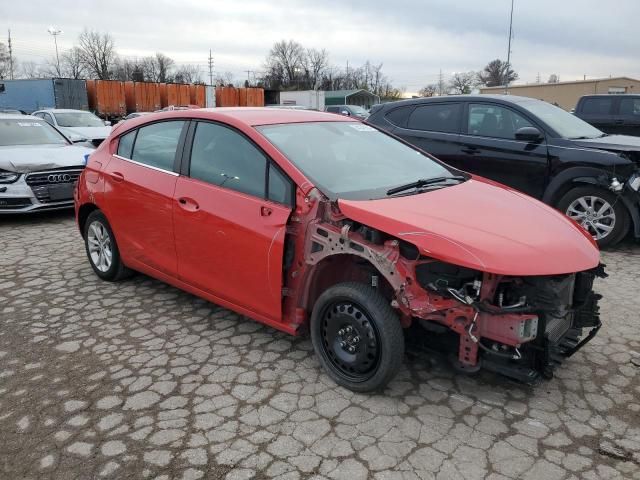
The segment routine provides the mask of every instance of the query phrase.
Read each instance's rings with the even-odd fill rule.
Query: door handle
[[[193,212],[199,210],[199,206],[198,203],[191,199],[183,197],[179,197],[178,200],[179,205],[185,210]]]
[[[262,217],[263,216],[270,216],[272,213],[272,209],[268,207],[264,206],[262,206],[260,212]]]
[[[472,155],[479,153],[479,149],[476,147],[471,146],[469,147],[463,148],[460,150],[464,153]]]
[[[124,176],[122,173],[113,171],[110,175],[115,182],[120,182],[124,181]]]

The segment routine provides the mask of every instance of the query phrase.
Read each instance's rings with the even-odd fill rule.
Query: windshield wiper
[[[388,195],[393,195],[407,190],[414,189],[418,189],[425,186],[437,184],[446,182],[451,180],[456,181],[465,181],[467,177],[461,176],[456,176],[444,177],[435,177],[427,179],[420,179],[413,182],[389,189],[386,193]]]

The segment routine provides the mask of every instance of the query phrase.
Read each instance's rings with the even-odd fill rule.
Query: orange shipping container
[[[205,107],[206,103],[205,86],[201,85],[191,84],[193,85],[189,85],[190,91],[190,105],[196,105],[200,107]]]
[[[184,106],[190,104],[190,89],[188,84],[160,84],[160,96],[162,109],[169,106]]]
[[[160,88],[158,83],[146,82],[134,82],[130,81],[125,83],[125,96],[127,112],[152,112],[161,109],[160,94]]]
[[[216,107],[231,107],[240,105],[239,90],[233,87],[216,87],[215,91],[216,95]]]
[[[100,115],[112,117],[122,116],[126,115],[126,108],[124,83],[119,81],[105,80],[86,80],[89,108]]]

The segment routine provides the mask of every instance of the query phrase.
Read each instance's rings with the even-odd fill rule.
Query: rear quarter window
[[[613,98],[601,98],[595,97],[593,98],[587,98],[583,100],[582,108],[580,113],[589,114],[607,115],[610,113],[613,102]]]
[[[442,103],[438,104],[417,106],[408,119],[407,128],[415,130],[439,132],[452,133],[459,133],[462,108],[462,104],[456,103]]]
[[[402,128],[406,127],[409,117],[415,108],[412,104],[411,106],[407,106],[395,108],[390,111],[385,115],[385,119],[394,125]]]

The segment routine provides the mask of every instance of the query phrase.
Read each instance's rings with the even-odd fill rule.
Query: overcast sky
[[[493,58],[506,59],[510,0],[241,0],[158,0],[152,1],[0,0],[0,41],[6,41],[6,30],[11,27],[15,56],[20,60],[40,62],[54,55],[53,40],[46,30],[52,24],[65,31],[58,39],[61,50],[72,46],[83,27],[109,32],[114,36],[118,51],[125,56],[142,56],[162,51],[180,63],[200,64],[204,76],[209,48],[213,50],[216,71],[232,71],[238,80],[246,77],[246,70],[261,70],[271,44],[282,39],[295,39],[307,47],[326,48],[333,63],[340,66],[360,64],[367,60],[384,64],[383,70],[393,82],[411,92],[436,81],[440,69],[446,76],[457,71],[479,70]],[[512,49],[512,65],[520,76],[520,82],[534,82],[538,73],[544,82],[553,72],[563,80],[624,75],[640,78],[640,39],[637,28],[640,11],[640,0],[618,0],[614,3],[600,0],[515,0]]]

